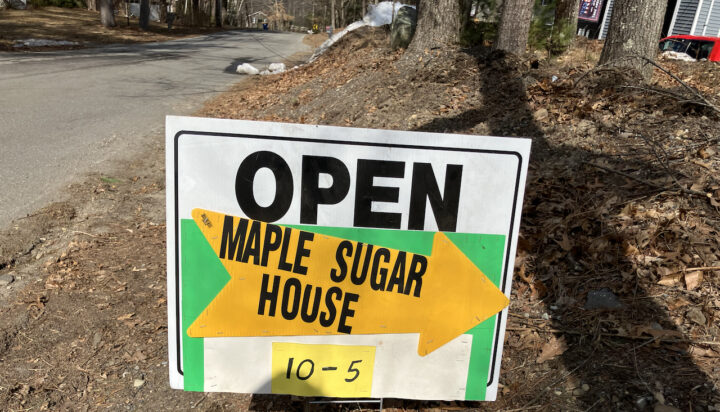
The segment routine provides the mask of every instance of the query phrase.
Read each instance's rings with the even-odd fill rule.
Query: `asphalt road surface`
[[[0,229],[6,227],[14,219],[25,216],[59,198],[64,187],[87,173],[106,169],[104,163],[133,153],[145,141],[163,131],[165,115],[187,115],[198,109],[204,100],[226,89],[242,77],[234,72],[238,64],[247,62],[259,67],[274,62],[281,62],[297,52],[310,51],[302,42],[302,34],[232,31],[161,43],[101,47],[93,49],[40,53],[0,53]]]

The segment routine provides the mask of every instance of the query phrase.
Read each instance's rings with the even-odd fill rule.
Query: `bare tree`
[[[501,13],[497,39],[494,45],[495,49],[502,50],[518,54],[524,54],[526,50],[530,25],[532,17],[532,10],[533,0],[504,0]]]
[[[555,43],[564,48],[570,45],[575,38],[577,31],[578,15],[580,4],[580,0],[556,0],[555,17],[553,32],[553,36],[556,40]]]
[[[100,19],[101,23],[104,27],[116,27],[116,22],[114,16],[114,7],[113,0],[99,0],[100,15]]]
[[[219,28],[220,27],[222,27],[222,0],[215,0],[215,14],[214,12],[215,18],[215,26]]]
[[[655,60],[658,44],[662,27],[662,23],[667,3],[661,0],[617,0],[614,5],[608,34],[600,58],[599,65],[611,66],[635,69],[639,71],[643,77],[647,81],[651,78],[653,69],[651,65],[646,64],[646,59]]]
[[[143,30],[147,30],[149,26],[150,6],[149,0],[140,0],[139,24],[139,27]]]
[[[336,27],[335,10],[335,0],[330,0],[330,4],[331,24],[331,29],[334,31]]]
[[[417,7],[418,13],[418,17],[417,26],[414,37],[408,48],[408,52],[415,53],[421,52],[427,49],[432,49],[444,47],[454,44],[458,42],[461,22],[460,17],[460,4],[458,0],[420,0]]]

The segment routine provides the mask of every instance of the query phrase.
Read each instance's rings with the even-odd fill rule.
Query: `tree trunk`
[[[99,0],[100,15],[100,19],[101,23],[104,27],[116,27],[116,22],[114,16],[114,9],[113,0]]]
[[[532,17],[532,12],[533,0],[504,0],[498,30],[498,34],[497,39],[494,45],[494,49],[510,52],[519,55],[524,54],[526,50],[530,25]]]
[[[222,0],[215,0],[215,26],[219,28],[220,27],[222,27]]]
[[[336,26],[335,13],[335,0],[331,0],[331,8],[330,12],[331,16],[331,30],[334,32]]]
[[[341,0],[340,1],[340,8],[339,12],[340,16],[340,27],[345,27],[346,25],[346,12],[345,8],[346,6],[345,1]]]
[[[140,0],[139,23],[139,27],[143,30],[147,30],[149,25],[150,7],[149,0]]]
[[[86,2],[88,10],[95,11],[99,10],[98,9],[98,2],[95,0],[86,0]]]
[[[554,43],[564,49],[572,43],[577,34],[577,28],[580,0],[556,0],[555,19],[553,30]]]
[[[240,0],[238,6],[237,4],[236,16],[236,20],[235,25],[241,27],[245,27],[245,25],[242,18],[241,19],[242,14],[242,10],[243,4],[245,0]]]
[[[473,2],[472,0],[460,0],[460,27],[461,33],[469,28],[471,20],[471,13]]]
[[[638,70],[645,81],[649,81],[652,75],[653,69],[643,58],[655,60],[665,10],[667,3],[661,0],[619,0],[615,2],[607,37],[600,58],[599,65],[606,65],[634,69]]]
[[[192,0],[191,9],[191,18],[192,24],[193,26],[197,26],[201,23],[199,23],[200,19],[200,4],[199,0]]]
[[[428,49],[432,49],[446,47],[454,44],[458,42],[461,22],[460,19],[460,2],[457,0],[420,0],[417,7],[418,15],[417,27],[413,39],[407,50],[412,53],[418,53]]]

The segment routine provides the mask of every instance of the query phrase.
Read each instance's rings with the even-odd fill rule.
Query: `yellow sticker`
[[[289,394],[301,396],[357,397],[371,397],[372,382],[375,354],[375,346],[357,346],[272,342],[272,371],[271,392],[277,394]]]

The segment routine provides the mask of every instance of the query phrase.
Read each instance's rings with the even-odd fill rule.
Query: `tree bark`
[[[215,0],[215,26],[219,28],[220,27],[222,27],[222,0]]]
[[[655,60],[664,15],[667,3],[661,0],[617,0],[614,5],[607,37],[600,58],[599,65],[604,65],[634,69],[639,71],[645,81],[649,81],[652,76],[653,67],[647,64],[643,58]]]
[[[114,16],[114,7],[113,0],[99,0],[100,15],[100,19],[101,23],[104,27],[116,27],[116,22]]]
[[[471,0],[460,0],[460,29],[462,33],[465,30],[470,26],[471,18],[470,14],[472,9],[473,1]]]
[[[510,52],[519,55],[524,54],[526,50],[530,25],[532,17],[532,12],[533,0],[504,0],[498,30],[498,34],[497,39],[494,45],[494,49]]]
[[[334,32],[336,26],[335,13],[335,0],[331,0],[331,12],[330,10],[331,18],[331,30]]]
[[[200,25],[199,20],[200,22],[200,4],[199,0],[192,0],[191,5],[191,16],[192,26],[196,26]]]
[[[236,4],[237,9],[235,11],[235,25],[239,27],[243,27],[245,26],[242,18],[242,10],[243,4],[245,0],[239,0],[239,5],[237,1]]]
[[[460,2],[457,0],[420,0],[417,7],[418,13],[418,18],[417,27],[413,38],[407,50],[412,53],[418,53],[428,49],[432,49],[446,47],[455,44],[459,41],[459,34],[461,26],[460,11]]]
[[[149,26],[150,9],[150,5],[149,0],[140,0],[139,23],[139,27],[143,30],[147,30]]]
[[[344,0],[340,0],[340,8],[339,12],[340,16],[340,27],[345,27],[346,25],[346,5]]]
[[[577,35],[577,28],[580,0],[556,0],[555,17],[555,21],[553,31],[553,36],[557,39],[556,43],[560,46],[564,48],[570,45]]]

